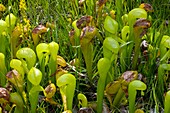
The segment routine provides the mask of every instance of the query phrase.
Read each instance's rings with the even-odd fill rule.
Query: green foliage
[[[98,113],[105,112],[122,112],[125,110],[134,113],[136,109],[141,109],[145,112],[149,112],[154,109],[158,112],[162,112],[164,107],[165,113],[169,112],[168,102],[169,98],[169,84],[170,80],[169,75],[170,66],[169,61],[170,52],[169,48],[170,42],[170,33],[169,14],[170,4],[169,0],[89,0],[12,0],[0,0],[0,86],[5,88],[10,96],[9,100],[1,90],[0,103],[0,111],[5,112],[25,113],[48,112],[52,111],[57,112],[81,112],[83,106],[93,110]],[[142,96],[135,90],[144,90],[145,95],[141,102],[140,97]],[[66,61],[64,65],[60,65],[63,58]],[[63,56],[60,59],[57,55]],[[140,4],[143,2],[148,4]]]

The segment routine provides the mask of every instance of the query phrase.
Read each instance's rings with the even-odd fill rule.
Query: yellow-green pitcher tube
[[[0,81],[0,85],[3,86],[6,84],[6,80],[5,76],[7,72],[6,66],[5,63],[5,55],[2,53],[0,53],[0,62],[1,60],[0,67],[0,79],[1,77]]]

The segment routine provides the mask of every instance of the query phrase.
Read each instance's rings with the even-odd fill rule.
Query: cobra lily
[[[0,23],[0,29],[1,27],[0,31],[0,35],[2,35],[2,33],[7,31],[7,27],[8,27],[7,23],[3,20],[1,18]]]
[[[57,79],[57,85],[60,89],[60,92],[61,94],[64,107],[64,111],[68,110],[72,111],[72,107],[74,94],[76,83],[76,78],[71,74],[63,74],[62,76]]]
[[[76,25],[78,29],[81,29],[87,26],[90,26],[91,23],[93,18],[91,17],[93,16],[83,16],[78,20],[76,21]]]
[[[3,53],[0,53],[0,62],[1,60],[0,69],[0,79],[1,77],[0,81],[0,85],[3,86],[7,83],[6,82],[5,76],[7,72],[6,66],[5,63],[5,57]]]
[[[11,33],[15,26],[17,19],[15,16],[15,14],[14,16],[11,12],[10,14],[6,16],[5,21],[7,24],[8,28],[8,32]]]
[[[130,83],[128,87],[129,102],[129,113],[134,113],[135,111],[135,100],[137,92],[136,90],[142,90],[140,91],[146,90],[147,86],[146,88],[146,84],[138,80],[135,80],[131,82]],[[143,95],[143,91],[141,94]]]
[[[15,108],[14,112],[16,113],[20,113],[24,112],[24,103],[22,97],[20,95],[20,93],[19,95],[16,91],[15,93],[11,93],[10,96],[10,103],[11,101],[14,105],[15,104],[16,107]]]
[[[166,62],[168,59],[170,54],[170,50],[168,50],[170,47],[170,43],[169,45],[170,41],[170,37],[168,35],[164,35],[162,38],[161,42],[160,51],[160,55],[161,61],[160,59],[161,63],[166,63]]]
[[[45,66],[48,66],[49,68],[49,72],[51,73],[46,74],[47,76],[48,74],[48,78],[52,79],[54,79],[49,77],[54,74],[55,74],[57,67],[57,54],[59,49],[59,45],[55,42],[52,42],[48,44],[44,43],[41,43],[37,45],[36,50],[37,55],[39,60],[40,65],[40,69],[43,75],[43,80],[45,77],[45,70]],[[53,83],[54,80],[52,80]]]
[[[81,48],[85,61],[87,71],[89,79],[92,79],[92,72],[93,56],[93,47],[92,40],[96,34],[97,32],[97,28],[96,28],[93,26],[86,26],[88,27],[84,27],[82,30],[80,38],[80,42]]]
[[[80,104],[82,108],[88,107],[87,106],[87,99],[85,95],[81,93],[78,94],[79,106]]]
[[[159,101],[163,104],[164,103],[163,100],[164,100],[163,97],[165,88],[164,90],[165,79],[165,75],[164,77],[166,71],[170,71],[170,64],[160,64],[158,68],[158,81],[157,88],[158,92],[157,90],[157,95],[159,99]]]
[[[147,3],[143,3],[141,4],[140,4],[139,8],[145,9],[147,12],[153,12],[154,11],[152,5]]]
[[[47,33],[47,28],[46,27],[42,25],[39,25],[33,29],[32,34],[32,38],[35,46],[37,46],[40,41],[41,37],[41,34],[45,33],[46,31]]]
[[[104,21],[104,28],[106,31],[106,36],[108,37],[112,37],[112,36],[117,34],[118,29],[118,25],[117,21],[113,19],[109,16],[106,16],[105,20]]]
[[[18,50],[20,46],[19,47],[21,39],[20,35],[22,34],[22,29],[18,26],[16,26],[13,31],[11,35],[11,46],[12,58],[16,58],[16,53]]]
[[[36,61],[36,55],[34,51],[32,49],[25,47],[26,48],[22,48],[17,51],[16,56],[17,58],[21,60],[22,64],[24,67],[25,72],[28,73],[29,70],[35,65]]]
[[[129,32],[130,34],[129,26],[124,26],[122,30],[121,31],[121,35],[122,39],[125,43],[126,44],[122,44],[121,47],[120,57],[121,69],[122,72],[126,71],[127,67],[126,66],[127,61],[126,57],[128,53],[127,48],[127,47],[130,42],[128,42],[129,38]]]
[[[136,79],[137,79],[137,77],[138,73],[135,71],[128,71],[124,72],[120,78],[117,79],[119,80],[109,82],[106,86],[105,89],[105,94],[107,98],[110,103],[111,107],[118,107],[118,106],[121,101],[123,97],[124,99],[125,94],[127,91],[128,84],[132,81]]]
[[[147,18],[147,13],[144,9],[140,8],[135,8],[131,10],[128,14],[128,20],[130,33],[129,36],[129,40],[127,41],[133,41],[137,40],[133,37],[135,37],[134,34],[135,30],[134,32],[134,27],[133,27],[136,21],[136,19],[143,18],[147,19],[145,18]],[[133,49],[134,43],[132,43],[128,46],[128,50],[126,50],[130,53],[127,55],[127,65],[131,65],[130,64],[131,59],[130,61],[132,51]]]
[[[25,72],[24,69],[22,65],[22,62],[20,60],[16,59],[12,59],[10,62],[10,67],[14,69],[20,74],[21,74],[21,75],[24,80],[24,76]]]
[[[0,19],[0,41],[1,39],[0,44],[0,52],[4,54],[5,56],[6,54],[6,50],[7,46],[6,48],[7,43],[7,39],[4,35],[4,34],[7,30],[8,27],[6,22],[4,20]]]
[[[44,93],[46,98],[52,98],[54,95],[56,91],[56,87],[53,83],[49,83],[49,85],[45,88]]]
[[[146,32],[146,28],[147,30],[151,25],[150,21],[149,21],[145,19],[138,19],[134,25],[134,30],[135,34],[134,32],[135,40],[135,44],[134,57],[132,63],[132,69],[136,69],[137,67],[137,63],[139,55],[140,50],[141,38]]]
[[[103,45],[103,51],[104,57],[108,59],[112,62],[114,59],[116,61],[118,53],[120,48],[119,44],[116,40],[111,37],[108,37],[104,40]]]
[[[20,93],[21,92],[23,91],[23,87],[24,81],[22,75],[17,72],[16,70],[13,70],[9,72],[6,74],[6,79],[12,83],[15,87],[19,89]]]
[[[103,104],[104,90],[106,82],[107,76],[107,74],[110,68],[111,64],[111,62],[106,58],[102,58],[98,61],[97,68],[98,66],[99,75],[100,75],[97,86],[97,113],[102,113]]]
[[[57,56],[57,64],[61,66],[62,67],[66,67],[67,65],[67,64],[64,58],[58,55]]]
[[[38,106],[36,106],[38,102],[38,100],[39,92],[42,91],[44,92],[44,88],[43,87],[39,85],[42,79],[42,74],[40,70],[34,67],[32,67],[28,73],[27,77],[28,79],[32,84],[32,86],[29,91],[29,99],[31,106],[31,111],[32,113],[36,113],[36,107]]]

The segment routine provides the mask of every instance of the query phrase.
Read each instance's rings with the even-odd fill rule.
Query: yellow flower
[[[23,11],[27,9],[26,7],[26,3],[25,0],[20,0],[19,8],[22,12]]]
[[[30,31],[31,25],[30,24],[30,20],[29,20],[26,18],[24,18],[25,28],[28,30],[26,31]]]
[[[27,19],[27,15],[26,12],[27,8],[25,0],[20,0],[19,7],[20,13],[21,11],[21,15],[23,19],[23,21],[21,23],[20,27],[22,30],[22,35],[19,36],[21,37],[27,37],[28,33],[29,32],[31,27],[30,22],[31,21]]]

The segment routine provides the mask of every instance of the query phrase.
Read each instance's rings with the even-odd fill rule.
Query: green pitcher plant
[[[44,91],[44,89],[41,85],[40,87],[40,83],[42,79],[42,74],[40,70],[34,67],[32,67],[28,73],[27,77],[30,82],[31,82],[32,86],[30,90],[29,91],[29,99],[31,107],[30,111],[32,112],[30,113],[36,113],[36,111],[38,100],[39,93],[40,91]]]
[[[91,81],[92,79],[92,73],[93,51],[93,41],[94,37],[98,34],[97,28],[94,26],[93,25],[93,20],[92,16],[82,16],[80,19],[76,20],[72,23],[72,25],[74,28],[74,30],[71,30],[69,34],[70,38],[70,43],[71,41],[72,46],[76,47],[75,51],[79,59],[80,57],[81,59],[81,54],[80,56],[81,51],[82,51],[85,62],[87,73],[88,76]],[[80,44],[81,50],[80,52],[79,46]]]
[[[5,62],[5,55],[2,53],[0,53],[0,62],[1,60],[0,67],[0,79],[1,77],[0,81],[0,85],[3,86],[6,84],[6,80],[5,76],[7,72],[7,70]]]
[[[106,85],[105,91],[106,95],[107,98],[110,103],[111,108],[114,110],[119,107],[121,102],[124,100],[126,100],[126,92],[128,91],[128,87],[129,83],[138,78],[138,72],[136,71],[125,71],[117,80],[113,81],[112,81]]]
[[[36,56],[35,52],[31,49],[27,47],[23,48],[22,48],[17,51],[16,56],[17,58],[21,60],[23,67],[26,73],[28,73],[29,70],[35,65],[36,61]]]
[[[14,113],[21,113],[22,112],[23,113],[24,111],[24,103],[22,98],[19,93],[15,92],[13,93],[11,93],[10,96],[10,102],[14,104],[12,105],[15,105],[15,108]]]
[[[133,26],[136,21],[136,19],[143,18],[147,19],[145,18],[147,18],[147,13],[144,9],[140,8],[135,8],[131,10],[128,14],[128,21],[130,29],[130,31],[134,32],[133,31],[132,28],[133,30]]]
[[[104,21],[104,28],[106,32],[105,32],[107,37],[111,36],[112,38],[113,35],[117,35],[118,28],[118,24],[116,20],[115,20],[109,16],[106,16],[105,20]]]
[[[8,26],[6,22],[5,21],[1,19],[0,22],[0,26],[1,30],[0,31],[0,35],[4,34],[2,33],[5,32],[7,31],[7,26]]]
[[[135,101],[137,93],[137,90],[141,90],[141,94],[143,95],[143,90],[146,90],[147,87],[146,84],[139,80],[135,80],[131,82],[130,83],[128,87],[128,93],[129,99],[128,97],[129,101],[129,113],[135,113]]]
[[[170,55],[170,51],[168,50],[170,47],[170,36],[166,35],[165,34],[162,38],[161,42],[160,51],[160,56],[161,60],[160,58],[161,63],[166,63],[166,62],[168,59]]]
[[[124,26],[127,26],[128,24],[128,14],[124,14],[121,18]]]
[[[169,105],[170,101],[170,79],[169,75],[170,67],[170,24],[168,18],[168,0],[163,0],[159,2],[149,0],[156,9],[154,10],[151,4],[143,3],[144,0],[63,0],[56,0],[50,3],[50,0],[44,2],[39,0],[37,4],[33,3],[37,0],[16,0],[19,2],[11,2],[11,0],[0,0],[0,113],[27,113],[48,112],[52,111],[66,113],[71,113],[75,112],[82,113],[90,113],[95,112],[99,113],[118,112],[140,113],[149,112],[162,112],[169,113],[170,109]],[[145,98],[141,98],[146,91]],[[37,7],[38,3],[42,6]]]
[[[135,42],[134,55],[132,63],[132,69],[136,70],[135,69],[137,68],[137,64],[140,50],[141,39],[142,41],[141,36],[143,36],[146,31],[145,30],[149,28],[151,26],[150,21],[149,21],[145,19],[138,19],[135,23],[133,27],[134,27],[134,33],[135,31],[134,35],[134,39],[135,37],[134,42]]]
[[[120,47],[119,43],[114,39],[111,37],[106,37],[106,38],[103,43],[103,53],[104,57],[108,59],[112,62],[113,60],[117,61],[117,57]]]
[[[76,46],[79,45],[79,38],[81,31],[77,26],[77,21],[79,20],[75,20],[72,24],[72,25],[74,29],[71,31],[70,31],[69,35],[70,33],[70,39],[72,46]]]
[[[97,66],[100,78],[99,76],[99,78],[97,86],[97,113],[102,113],[103,103],[104,91],[106,83],[106,80],[108,76],[108,72],[110,68],[111,64],[110,60],[109,60],[106,58],[101,58],[98,62]]]
[[[7,23],[7,28],[8,32],[11,36],[11,37],[10,41],[12,54],[11,55],[12,59],[14,57],[15,59],[16,51],[18,50],[17,43],[18,45],[18,40],[16,43],[16,38],[17,38],[19,37],[14,37],[12,36],[12,32],[15,27],[16,21],[17,21],[17,17],[11,13],[7,15],[5,19],[6,25]]]
[[[16,53],[18,50],[20,46],[20,42],[21,38],[20,36],[22,33],[22,29],[18,26],[16,26],[12,32],[11,36],[11,40],[10,43],[11,41],[11,46],[12,58],[16,58]]]
[[[17,59],[12,59],[10,62],[10,67],[16,70],[16,72],[17,70],[19,74],[20,73],[22,77],[23,80],[24,78],[24,76],[25,72],[21,61]]]
[[[34,86],[33,86],[29,92],[29,96],[30,108],[31,113],[36,113],[37,111],[37,106],[38,102],[39,92],[44,92],[44,88],[42,86],[38,85]]]
[[[42,74],[40,70],[34,67],[32,67],[29,72],[28,75],[28,80],[35,86],[39,85],[41,81],[42,77]]]
[[[110,37],[106,37],[103,43],[103,52],[104,58],[106,58],[115,66],[113,66],[111,71],[109,72],[111,72],[111,76],[108,77],[107,81],[110,80],[110,81],[114,80],[114,76],[116,72],[117,65],[116,64],[118,57],[118,53],[120,49],[120,45],[119,44],[114,38]]]
[[[81,93],[79,93],[77,97],[79,101],[79,107],[80,105],[83,109],[84,108],[88,107],[88,103],[87,99],[85,95]]]
[[[32,31],[32,37],[34,44],[35,48],[41,40],[42,38],[42,34],[47,32],[47,28],[46,27],[42,25],[39,25],[35,27]]]
[[[47,86],[46,87],[43,92],[44,92],[45,100],[47,102],[51,104],[52,105],[57,105],[58,104],[53,98],[55,95],[57,89],[56,88],[55,84],[50,81],[49,80],[49,85]]]
[[[58,43],[57,43],[53,41],[54,42],[49,43],[49,48],[51,55],[50,59],[49,60],[49,64],[48,65],[52,75],[53,74],[56,72],[56,68],[57,64],[56,66],[57,58],[57,56],[59,48],[59,47]]]
[[[169,113],[170,112],[170,108],[169,104],[170,100],[170,91],[166,92],[166,93],[164,107],[164,113]]]
[[[47,73],[48,77],[48,78],[56,72],[57,66],[57,54],[59,49],[59,45],[55,42],[52,42],[48,44],[44,43],[41,43],[37,45],[36,50],[37,55],[39,60],[40,65],[40,69],[43,75],[43,80],[45,76],[45,69],[47,65],[49,68],[49,73]]]
[[[36,46],[36,50],[37,56],[41,67],[41,65],[47,66],[46,65],[48,64],[50,52],[49,47],[47,43],[41,43]]]
[[[7,24],[8,28],[8,32],[11,33],[15,26],[17,19],[17,17],[13,14],[11,13],[7,15],[5,19],[5,21]]]
[[[10,14],[6,16],[5,21],[1,19],[0,22],[0,28],[1,26],[0,35],[1,39],[0,46],[1,44],[0,48],[0,52],[3,52],[5,55],[8,48],[7,49],[7,44],[8,46],[10,42],[11,46],[12,47],[10,47],[12,52],[11,56],[12,54],[12,58],[14,54],[13,55],[13,50],[17,48],[14,48],[13,45],[12,41],[13,43],[12,39],[8,40],[7,41],[7,37],[8,33],[10,36],[12,34],[12,30],[14,29],[17,18],[11,13]]]
[[[0,41],[1,39],[0,44],[0,52],[6,55],[7,46],[6,48],[6,46],[8,41],[7,40],[6,36],[5,35],[7,31],[7,27],[8,29],[7,24],[4,20],[1,19],[0,22],[0,30],[1,28],[0,33]]]
[[[136,42],[133,42],[135,43],[138,42],[136,40],[135,36],[136,37],[140,31],[133,30],[134,28],[135,30],[134,25],[137,19],[143,18],[146,19],[148,18],[148,16],[147,12],[152,12],[153,10],[152,6],[149,4],[144,3],[140,5],[139,8],[135,8],[131,10],[128,14],[128,20],[130,32],[130,37],[129,41],[135,41],[136,41]],[[131,54],[132,50],[134,44],[132,43],[132,45],[131,43],[128,49],[128,52],[129,50]],[[134,65],[136,64],[131,64],[133,65],[132,67],[134,70]],[[130,58],[130,53],[128,56],[128,59]],[[131,60],[128,60],[128,66],[129,65],[129,61]],[[149,25],[148,27],[150,27]]]
[[[56,91],[56,88],[55,84],[50,82],[48,86],[45,88],[44,93],[45,97],[49,99],[50,99],[54,96]]]
[[[77,26],[77,21],[79,20],[74,20],[76,21],[73,21],[72,25],[74,29],[72,29],[69,33],[70,42],[73,48],[73,50],[79,59],[83,58],[82,57],[80,45],[80,38],[81,28],[80,30]]]
[[[157,95],[159,100],[163,105],[164,101],[163,103],[164,100],[163,97],[165,89],[165,87],[164,89],[166,81],[166,77],[165,74],[166,76],[166,71],[170,71],[170,64],[160,64],[158,68],[158,80],[157,89],[160,89],[157,91]]]
[[[80,41],[81,48],[85,61],[87,72],[89,79],[91,80],[93,75],[92,72],[93,56],[93,45],[92,40],[95,36],[97,32],[97,28],[96,28],[93,26],[86,26],[88,27],[84,27],[81,32]]]
[[[127,42],[129,39],[129,32],[130,34],[129,26],[124,26],[121,31],[121,37],[124,42]]]
[[[60,88],[60,92],[61,94],[64,107],[64,111],[68,110],[72,111],[73,100],[76,84],[76,79],[73,75],[68,73],[69,74],[64,74],[57,79],[57,83],[56,83],[59,88]]]
[[[22,76],[18,71],[14,70],[10,71],[6,74],[6,79],[14,85],[16,89],[20,92],[23,92],[24,88],[23,85],[24,87],[24,80]]]
[[[137,19],[141,18],[145,18],[146,20],[147,16],[147,13],[144,9],[140,8],[135,8],[131,10],[128,14],[128,21],[130,33],[129,36],[129,40],[127,41],[135,41],[134,34],[134,30],[133,29],[134,23],[135,23]],[[134,44],[135,43],[131,43],[128,47],[129,54],[127,56],[128,61],[127,59],[127,65],[130,65],[130,58]]]
[[[145,11],[149,12],[153,12],[154,11],[152,5],[147,3],[144,3],[140,4],[139,8],[145,9]]]
[[[113,106],[113,100],[113,98],[115,102],[114,96],[115,97],[116,96],[118,92],[121,87],[121,84],[122,80],[117,80],[110,82],[106,85],[105,90],[105,94],[109,102],[111,107]],[[118,106],[116,104],[114,106]]]
[[[121,51],[120,54],[120,58],[121,70],[122,72],[126,71],[127,67],[126,65],[127,61],[127,57],[126,59],[128,53],[127,49],[128,45],[129,44],[132,42],[128,42],[129,38],[130,30],[129,31],[129,26],[124,26],[121,31],[121,37],[122,39],[125,43],[121,45],[120,50]]]

